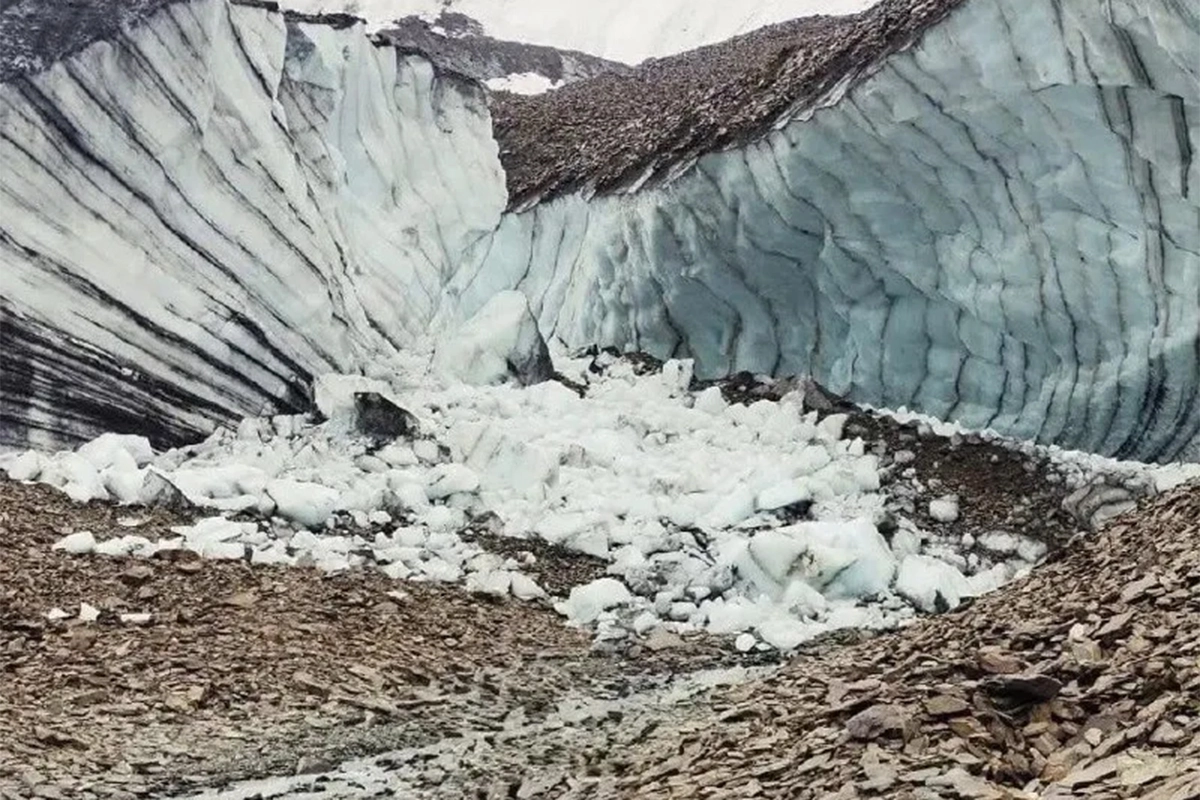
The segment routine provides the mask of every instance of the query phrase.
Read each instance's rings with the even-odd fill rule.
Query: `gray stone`
[[[377,392],[359,392],[354,394],[355,414],[355,429],[360,433],[380,441],[412,436],[417,433],[418,425],[416,417]]]

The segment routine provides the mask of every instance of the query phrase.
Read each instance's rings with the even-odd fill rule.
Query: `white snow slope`
[[[577,3],[564,3],[553,0],[283,0],[280,6],[308,12],[325,11],[346,11],[365,18],[374,29],[403,16],[418,15],[432,21],[444,10],[466,14],[481,23],[486,34],[496,38],[575,50],[630,64],[689,50],[778,22],[818,14],[848,14],[872,6],[876,0],[758,0],[749,4],[724,0],[593,0]]]

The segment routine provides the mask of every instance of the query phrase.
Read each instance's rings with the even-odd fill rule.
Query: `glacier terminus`
[[[480,84],[395,48],[351,16],[286,13],[269,3],[222,0],[89,0],[68,20],[19,0],[0,11],[0,440],[18,446],[76,444],[106,430],[140,430],[164,446],[194,439],[244,416],[306,410],[314,375],[368,370],[447,319],[469,318],[500,290],[524,292],[545,336],[575,349],[595,344],[695,360],[698,375],[807,375],[860,403],[913,409],[975,427],[1109,455],[1150,460],[1194,458],[1200,443],[1200,59],[1200,12],[1180,0],[885,0],[856,17],[853,49],[793,49],[757,81],[780,84],[791,70],[821,69],[823,93],[769,109],[733,138],[716,132],[710,146],[652,153],[644,173],[531,183],[521,171],[540,158],[494,129],[488,94]],[[580,123],[592,139],[636,137],[637,108],[587,116]],[[559,92],[586,107],[586,81],[528,103],[551,103]]]

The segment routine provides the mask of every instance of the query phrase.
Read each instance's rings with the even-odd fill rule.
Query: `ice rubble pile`
[[[374,564],[396,579],[465,582],[469,589],[532,600],[545,594],[525,570],[534,557],[502,558],[459,536],[471,521],[489,521],[508,536],[539,539],[607,562],[609,577],[573,589],[556,606],[567,617],[611,637],[658,627],[735,634],[747,650],[760,640],[784,650],[836,627],[884,627],[923,611],[942,609],[1001,584],[1044,555],[1038,543],[1016,537],[987,549],[1008,556],[998,562],[963,552],[961,543],[934,538],[903,517],[889,541],[876,526],[884,511],[878,456],[844,431],[846,416],[806,410],[800,392],[776,402],[728,405],[717,387],[693,393],[691,362],[669,361],[659,374],[638,375],[629,362],[609,356],[555,359],[564,376],[587,387],[586,398],[557,380],[522,388],[514,377],[479,369],[467,383],[436,367],[445,359],[427,348],[384,378],[325,376],[315,392],[326,421],[297,416],[245,419],[235,430],[223,428],[199,444],[155,455],[144,438],[106,434],[73,452],[44,455],[30,451],[0,460],[11,479],[42,481],[59,487],[75,500],[108,499],[123,503],[155,503],[177,488],[189,501],[219,514],[176,529],[174,539],[153,542],[135,533],[100,542],[88,531],[73,532],[56,546],[73,553],[147,557],[162,549],[187,548],[207,557],[286,565],[306,564],[333,571]],[[353,432],[355,393],[374,391],[416,416],[417,435],[381,444]],[[469,352],[470,335],[442,343],[456,353]],[[958,512],[950,500],[936,500],[946,520]],[[509,337],[530,353],[542,343]]]

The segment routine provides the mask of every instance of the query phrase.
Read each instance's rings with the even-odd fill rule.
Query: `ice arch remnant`
[[[1179,0],[885,0],[860,16],[792,22],[532,99],[493,97],[491,116],[479,87],[367,36],[352,18],[283,15],[269,5],[212,0],[85,0],[86,13],[58,20],[52,4],[21,0],[0,12],[0,441],[52,444],[110,429],[148,428],[162,441],[183,439],[240,414],[300,408],[312,373],[355,369],[410,342],[433,318],[472,316],[498,291],[518,288],[529,297],[543,331],[573,345],[612,344],[695,358],[704,376],[739,370],[805,373],[866,403],[902,405],[1027,437],[1124,456],[1169,458],[1196,453],[1200,315],[1199,13]]]

